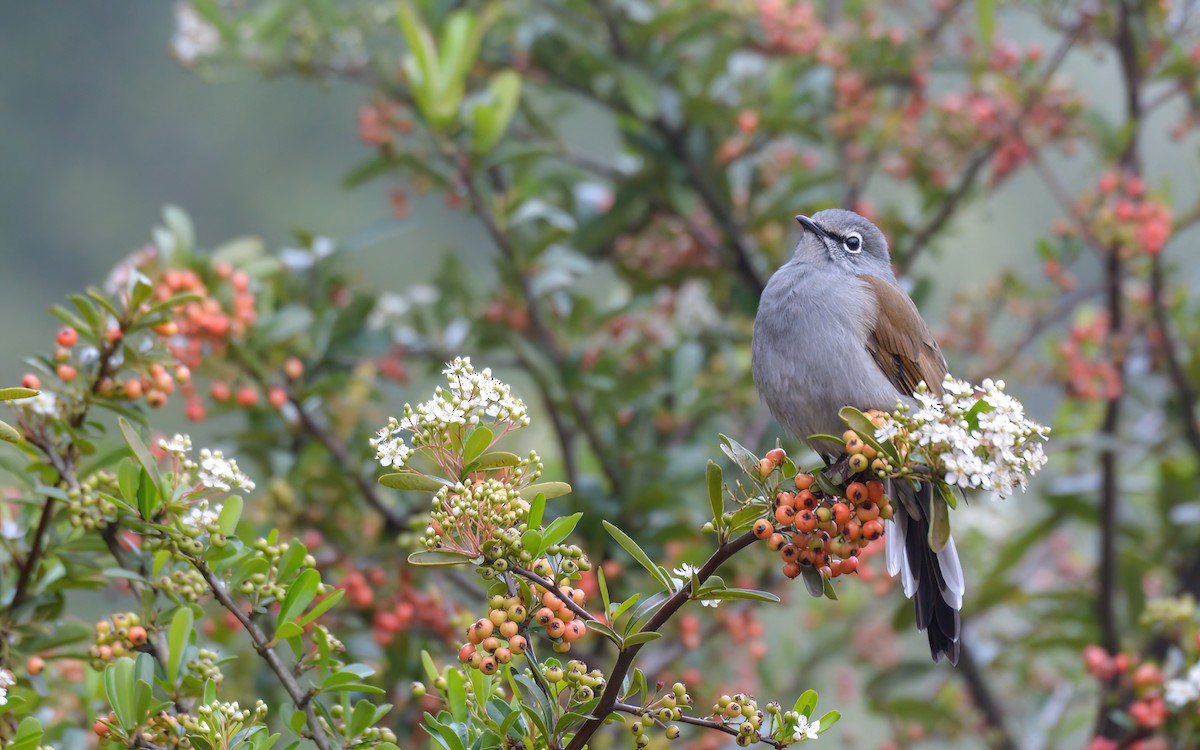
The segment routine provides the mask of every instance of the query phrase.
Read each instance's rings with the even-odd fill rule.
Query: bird
[[[940,395],[947,368],[945,358],[913,301],[900,285],[893,271],[886,235],[869,220],[853,211],[835,208],[796,218],[803,231],[791,258],[769,278],[760,299],[752,336],[752,373],[758,393],[784,431],[804,441],[831,463],[845,446],[809,435],[840,435],[847,429],[838,412],[845,406],[894,412],[899,400],[914,405],[913,396],[922,380],[932,395]],[[940,551],[932,549],[928,540],[932,497],[931,483],[896,478],[888,489],[896,512],[885,524],[886,558],[889,575],[900,576],[906,596],[915,602],[917,628],[926,632],[934,662],[944,657],[956,665],[960,654],[960,613],[964,590],[962,569],[952,537]]]

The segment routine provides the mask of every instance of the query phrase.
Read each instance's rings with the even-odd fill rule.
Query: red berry
[[[78,339],[78,332],[73,328],[69,327],[65,327],[58,330],[56,336],[56,340],[59,346],[69,348],[75,345]]]
[[[863,503],[868,497],[868,489],[866,485],[860,482],[852,482],[845,488],[845,497],[856,505]]]
[[[34,390],[40,390],[40,379],[35,375],[31,373],[26,373],[20,381],[22,386]]]
[[[780,448],[776,448],[767,452],[766,459],[772,463],[774,467],[778,467],[783,464],[787,457],[786,452]]]
[[[73,366],[65,364],[60,364],[56,370],[58,377],[65,382],[69,382],[75,379],[78,374],[77,370]]]
[[[258,400],[258,392],[252,386],[246,385],[238,389],[236,396],[237,403],[244,407],[249,407],[255,405]]]
[[[210,387],[210,395],[213,400],[220,403],[228,401],[231,396],[231,391],[229,385],[222,381],[214,381]]]
[[[795,509],[788,505],[784,505],[776,509],[775,514],[776,521],[782,525],[786,525],[790,523],[795,519],[797,514]]]
[[[801,473],[796,475],[794,482],[797,490],[806,490],[810,488],[814,480],[813,474]]]
[[[268,402],[273,408],[278,409],[288,402],[288,394],[282,387],[274,387],[269,390],[268,397]]]
[[[304,369],[303,363],[297,357],[290,357],[284,362],[283,369],[286,377],[292,380],[298,379],[303,375]]]

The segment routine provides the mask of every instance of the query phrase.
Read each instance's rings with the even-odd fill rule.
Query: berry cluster
[[[149,636],[147,629],[142,625],[140,617],[134,613],[116,613],[108,620],[99,620],[94,627],[93,643],[88,650],[92,668],[99,670],[104,669],[105,665],[120,657],[129,655],[137,649],[147,643]]]
[[[207,596],[210,592],[207,584],[200,573],[191,567],[174,570],[170,573],[159,576],[155,583],[156,588],[167,594],[189,602],[194,603]]]
[[[774,499],[773,518],[761,518],[754,524],[753,531],[758,538],[765,540],[772,551],[778,552],[783,562],[783,573],[790,578],[798,577],[805,567],[814,568],[826,579],[858,571],[858,551],[884,535],[884,521],[892,516],[893,510],[882,481],[865,477],[866,466],[854,474],[838,495],[827,494],[818,487],[812,474],[800,473],[794,477],[795,492],[786,490],[778,492]],[[774,449],[762,460],[777,468],[787,457],[781,449]],[[851,459],[860,458],[864,464],[868,459],[861,445],[855,444]],[[851,430],[846,437],[847,444],[863,442]]]
[[[767,715],[759,708],[754,698],[742,693],[731,695],[721,695],[713,706],[712,716],[714,720],[735,727],[737,731],[736,742],[739,746],[746,746],[758,742],[760,738],[759,732]],[[766,709],[772,713],[776,713],[779,707],[775,704],[769,704]]]
[[[111,471],[100,470],[80,481],[80,488],[67,490],[68,499],[67,508],[71,526],[89,531],[114,523],[117,519],[117,505],[109,498],[121,494],[116,477]]]
[[[664,737],[672,741],[680,736],[679,726],[668,722],[681,720],[683,713],[683,709],[692,705],[693,700],[683,683],[677,682],[672,685],[671,690],[641,709],[639,713],[641,719],[630,723],[629,727],[639,749],[647,747],[651,741],[647,733],[647,728],[657,723],[665,727]]]
[[[1145,729],[1157,729],[1167,720],[1169,712],[1163,693],[1164,678],[1161,670],[1157,664],[1147,661],[1138,663],[1123,652],[1113,655],[1096,645],[1088,645],[1083,652],[1085,668],[1094,678],[1107,682],[1116,681],[1131,690],[1135,698],[1127,707],[1128,715],[1138,727]]]
[[[415,627],[438,634],[448,641],[453,637],[445,603],[436,592],[423,591],[413,584],[410,572],[404,571],[398,576],[390,576],[380,567],[373,567],[365,572],[357,569],[350,570],[341,584],[346,593],[346,599],[352,606],[365,611],[371,622],[373,639],[379,646],[387,646],[396,642],[401,635]],[[393,589],[387,589],[389,582],[395,583]]]
[[[588,672],[585,662],[578,660],[572,660],[567,662],[565,670],[553,663],[548,663],[540,665],[541,672],[546,681],[558,691],[565,690],[571,691],[572,699],[576,702],[585,702],[593,699],[597,691],[602,689],[606,683],[602,673],[599,669]]]
[[[532,555],[522,547],[521,536],[525,532],[530,505],[520,494],[521,488],[541,473],[541,464],[536,454],[532,452],[520,468],[531,467],[528,478],[519,474],[514,476],[492,476],[441,488],[433,498],[429,524],[419,542],[428,550],[438,549],[459,552],[473,558],[484,556],[503,572],[509,558],[528,563]]]
[[[328,734],[340,737],[346,737],[345,747],[369,747],[385,743],[396,743],[397,738],[394,732],[387,727],[369,726],[360,729],[358,735],[348,736],[347,728],[352,725],[346,714],[346,707],[341,704],[336,704],[330,707],[330,715],[333,719],[332,723],[320,717],[321,725]],[[355,714],[351,710],[351,718]]]
[[[315,557],[305,552],[302,556],[299,565],[295,565],[294,554],[288,554],[292,549],[292,544],[297,544],[303,549],[299,542],[276,542],[260,537],[250,545],[266,563],[266,569],[252,574],[240,584],[240,591],[259,601],[270,598],[280,601],[285,600],[287,593],[286,580],[290,580],[299,569],[316,567]],[[323,582],[318,584],[317,595],[324,596],[330,592],[330,587]],[[281,579],[280,568],[285,565],[289,568],[286,579]]]
[[[477,620],[467,630],[468,642],[461,646],[458,657],[461,662],[486,674],[495,674],[501,665],[511,662],[512,658],[525,653],[529,641],[519,632],[527,623],[529,612],[519,597],[494,596],[490,601],[491,608],[487,617]]]

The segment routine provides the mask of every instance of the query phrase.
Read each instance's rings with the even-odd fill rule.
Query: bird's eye
[[[856,254],[862,251],[862,236],[856,232],[852,232],[843,239],[843,246],[846,251]]]

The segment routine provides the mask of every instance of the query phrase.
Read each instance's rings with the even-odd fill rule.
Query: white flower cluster
[[[38,391],[36,396],[10,401],[12,405],[25,409],[34,414],[45,417],[52,418],[57,415],[59,408],[56,396],[53,392],[46,390]]]
[[[211,450],[206,448],[201,450],[198,477],[199,481],[206,487],[223,491],[228,491],[235,488],[246,491],[252,491],[257,485],[241,472],[235,459],[226,459],[221,450]]]
[[[915,395],[919,408],[903,417],[910,445],[916,446],[933,467],[943,472],[947,484],[984,490],[1006,495],[1018,487],[1024,490],[1029,480],[1047,461],[1042,445],[1050,429],[1027,418],[1022,403],[1004,393],[1004,382],[987,379],[978,387],[947,375],[943,383],[943,394],[940,398],[929,394],[923,382]],[[885,425],[876,430],[876,439],[888,440],[899,432],[896,425]]]
[[[14,686],[16,683],[15,675],[9,669],[0,669],[0,706],[7,705],[7,700],[8,688]]]
[[[805,740],[814,740],[818,738],[821,724],[820,720],[810,722],[808,718],[802,714],[794,712],[789,712],[783,716],[785,721],[793,723],[794,728],[791,737],[792,742],[799,742]]]
[[[200,15],[190,2],[178,2],[175,9],[176,29],[171,41],[171,47],[180,63],[186,66],[192,65],[202,58],[214,54],[220,47],[220,31]]]
[[[385,467],[404,467],[414,451],[423,447],[444,445],[449,434],[461,434],[465,426],[489,422],[499,429],[496,435],[528,425],[530,421],[525,403],[512,395],[510,386],[493,377],[490,368],[476,371],[468,358],[455,358],[443,372],[447,376],[448,388],[437,387],[433,398],[414,407],[405,403],[403,419],[389,418],[389,422],[369,442],[377,451],[376,459]],[[407,432],[412,436],[407,444],[402,434]]]
[[[1200,698],[1200,662],[1196,662],[1183,677],[1169,680],[1164,684],[1164,700],[1177,709]]]

